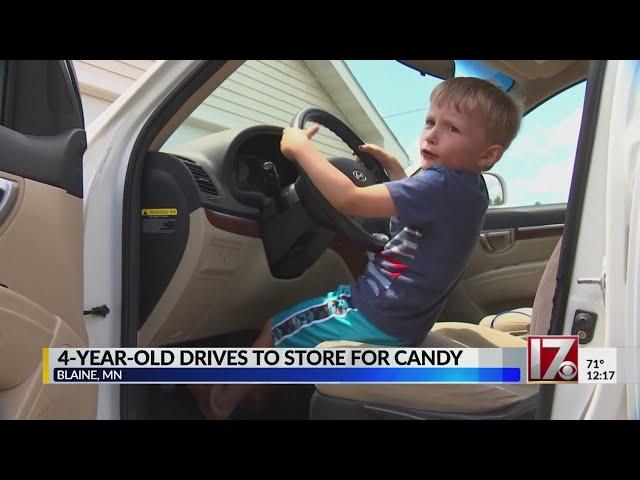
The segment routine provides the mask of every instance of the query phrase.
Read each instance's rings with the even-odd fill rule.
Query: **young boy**
[[[481,172],[490,169],[501,157],[517,133],[522,113],[515,101],[495,85],[477,78],[454,78],[440,83],[432,92],[426,122],[420,141],[421,171],[408,179],[398,161],[382,148],[367,143],[359,149],[374,156],[388,172],[391,182],[359,188],[328,162],[312,143],[311,138],[319,130],[318,125],[308,129],[284,128],[280,148],[285,157],[298,163],[329,202],[343,214],[365,217],[391,217],[390,231],[392,238],[367,266],[364,273],[350,286],[341,286],[326,296],[305,301],[276,315],[268,321],[253,347],[313,347],[326,340],[350,340],[389,346],[417,344],[426,336],[443,308],[446,298],[459,279],[477,241],[488,204],[488,198]],[[207,418],[227,418],[253,386],[232,384],[195,386],[190,387]]]

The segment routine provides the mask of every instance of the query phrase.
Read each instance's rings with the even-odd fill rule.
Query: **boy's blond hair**
[[[518,132],[522,116],[522,105],[493,83],[478,78],[468,77],[455,77],[447,80],[437,85],[431,93],[430,100],[432,104],[440,105],[453,104],[458,111],[465,112],[479,111],[484,117],[486,124],[485,130],[489,143],[501,145],[506,150]]]

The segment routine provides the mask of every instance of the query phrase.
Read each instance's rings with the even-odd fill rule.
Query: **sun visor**
[[[445,80],[449,78],[453,78],[455,74],[455,64],[453,60],[397,60],[401,63],[421,73],[439,78]]]

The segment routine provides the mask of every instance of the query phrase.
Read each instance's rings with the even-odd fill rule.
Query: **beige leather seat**
[[[479,325],[493,329],[517,335],[524,335],[528,334],[530,326],[533,309],[530,307],[524,307],[498,313],[494,315],[489,315],[485,317],[480,321]]]
[[[430,384],[319,384],[311,405],[311,418],[402,418],[492,418],[516,418],[534,414],[538,385],[516,384],[486,384],[464,385]],[[481,325],[453,322],[436,323],[419,347],[487,348],[526,348],[526,338]],[[537,291],[532,311],[530,330],[531,334],[545,334],[549,330],[561,238],[547,264]],[[360,343],[343,341],[323,342],[317,347],[324,348],[376,347]]]

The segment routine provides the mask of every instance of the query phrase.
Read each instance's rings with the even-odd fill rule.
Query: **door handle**
[[[512,228],[507,230],[503,230],[483,232],[480,234],[479,241],[482,248],[489,253],[499,253],[508,250],[513,246],[514,240],[514,232]]]
[[[17,182],[11,181],[6,179],[0,178],[0,226],[8,218],[18,198],[19,186]]]

